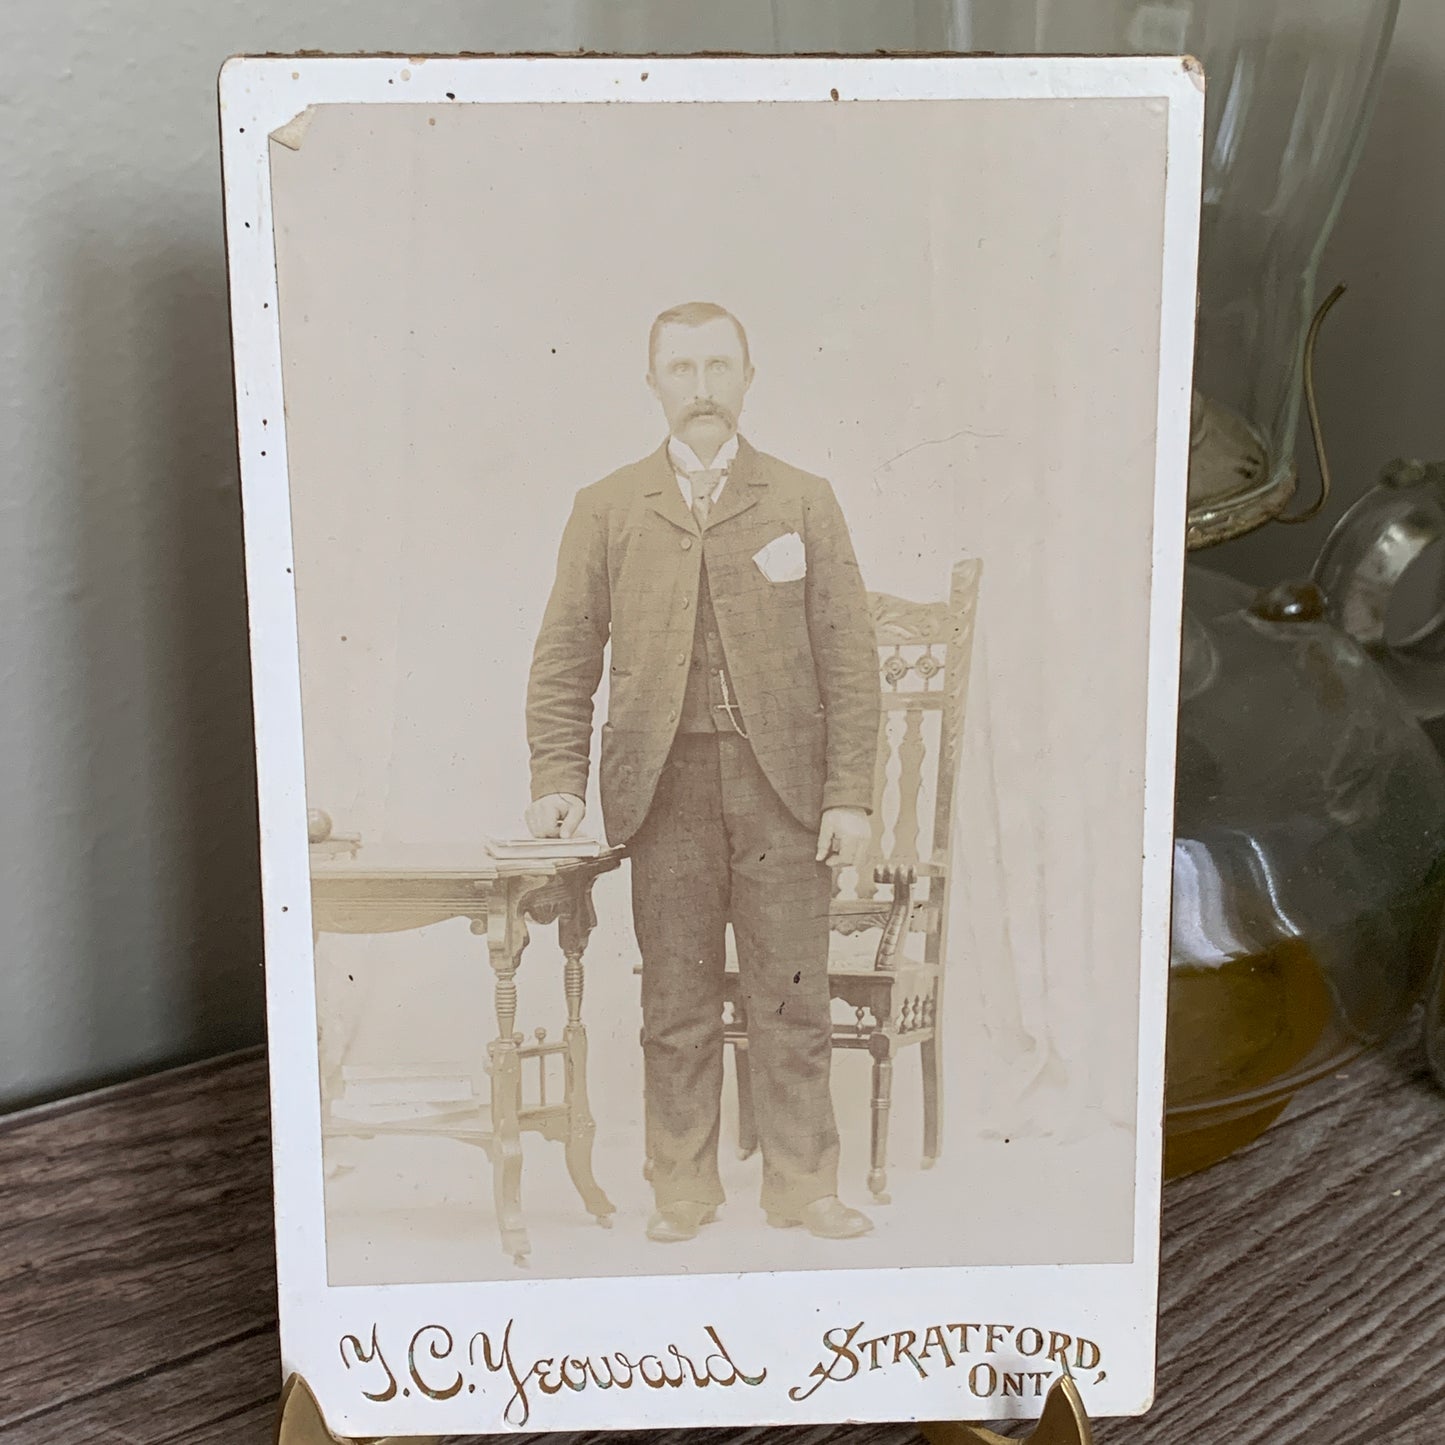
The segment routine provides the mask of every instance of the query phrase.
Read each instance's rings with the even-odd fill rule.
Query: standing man
[[[837,1198],[838,1138],[830,1093],[831,1027],[827,970],[831,867],[853,863],[867,839],[879,721],[877,654],[866,598],[848,531],[829,484],[752,448],[736,429],[753,371],[743,326],[720,306],[696,301],[661,313],[650,330],[648,382],[666,416],[670,436],[660,449],[579,492],[561,543],[556,579],[535,648],[526,702],[533,800],[526,821],[535,836],[572,836],[584,817],[594,697],[610,639],[609,718],[602,728],[600,791],[607,837],[631,850],[634,924],[641,954],[646,1128],[656,1205],[646,1233],[663,1242],[693,1239],[723,1200],[717,1164],[724,1045],[722,1019],[726,925],[734,929],[763,1169],[762,1204],[771,1225],[804,1227],[822,1238],[851,1238],[871,1229],[870,1219]]]

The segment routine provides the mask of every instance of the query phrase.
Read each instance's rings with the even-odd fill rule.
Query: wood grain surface
[[[248,1052],[0,1120],[0,1444],[257,1445],[270,1440],[278,1384],[266,1088],[261,1054]],[[1299,1098],[1284,1121],[1244,1154],[1166,1189],[1158,1404],[1145,1419],[1099,1422],[1098,1445],[1441,1445],[1445,1432],[1445,1104],[1412,1042],[1355,1064]],[[912,1424],[746,1431],[665,1432],[722,1445],[768,1440],[770,1445],[911,1445],[920,1438]],[[610,1432],[572,1439],[627,1445],[628,1434]]]

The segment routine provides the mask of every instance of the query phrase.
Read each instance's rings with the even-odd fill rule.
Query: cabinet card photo
[[[283,1358],[342,1436],[1037,1416],[1052,1382],[1069,1372],[1093,1415],[1143,1412],[1153,1392],[1173,771],[1203,80],[1191,59],[310,57],[233,59],[220,86],[260,790]]]

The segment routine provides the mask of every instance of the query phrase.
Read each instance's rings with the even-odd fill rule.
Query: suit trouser
[[[634,921],[641,954],[647,1148],[659,1207],[684,1199],[719,1204],[724,1198],[717,1167],[724,1045],[722,1020],[726,924],[732,922],[747,1028],[754,1106],[763,1161],[762,1206],[786,1214],[837,1192],[838,1138],[830,1091],[832,1045],[827,972],[831,870],[815,860],[817,836],[790,814],[760,769],[749,743],[736,734],[679,734],[643,825],[630,841]]]

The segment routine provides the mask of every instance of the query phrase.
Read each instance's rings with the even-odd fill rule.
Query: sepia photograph
[[[222,81],[266,872],[279,1253],[295,1299],[293,1355],[320,1354],[372,1434],[387,1384],[491,1428],[887,1417],[889,1390],[933,1389],[897,1411],[1037,1414],[1049,1376],[1071,1371],[1100,1409],[1142,1409],[1152,1372],[1177,637],[1187,434],[1199,81],[1189,62],[357,60],[233,61]],[[615,1395],[484,1384],[475,1308],[524,1330],[523,1300],[559,1322],[635,1297],[627,1326],[696,1345],[694,1377],[775,1351],[768,1404],[733,1389]],[[966,1285],[969,1324],[901,1379],[842,1385],[840,1328],[869,1313],[916,1338]],[[800,1336],[793,1353],[727,1324],[775,1306]],[[435,1375],[460,1393],[415,1388],[423,1326]],[[393,1414],[389,1434],[441,1417]]]

